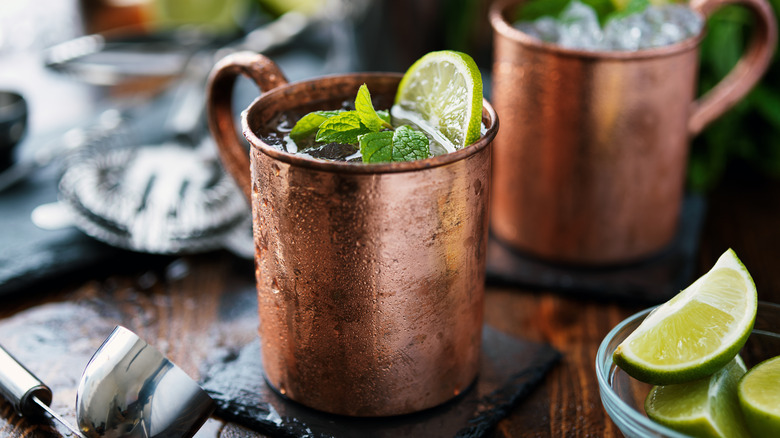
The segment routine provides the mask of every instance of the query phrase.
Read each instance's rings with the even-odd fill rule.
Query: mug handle
[[[228,173],[232,176],[251,203],[251,176],[249,155],[243,145],[243,141],[237,132],[232,108],[233,100],[233,91],[235,82],[239,75],[243,75],[253,80],[263,93],[288,83],[287,79],[276,64],[268,58],[258,53],[244,51],[231,54],[223,58],[215,65],[210,74],[207,85],[207,108],[209,128],[215,140],[222,161]]]
[[[721,7],[731,4],[736,4],[744,6],[751,10],[757,19],[749,45],[737,65],[711,90],[693,103],[688,125],[689,133],[694,136],[700,133],[706,126],[719,117],[745,96],[757,83],[768,67],[773,56],[777,41],[777,27],[771,7],[765,0],[691,0],[690,7],[701,14],[705,19]]]

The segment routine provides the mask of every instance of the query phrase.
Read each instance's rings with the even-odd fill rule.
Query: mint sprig
[[[368,88],[364,83],[358,90],[355,102],[355,111],[316,111],[306,115],[298,121],[289,134],[291,139],[300,146],[302,141],[314,136],[315,142],[324,143],[356,144],[360,147],[363,163],[370,163],[408,161],[427,158],[430,154],[429,138],[423,133],[404,125],[394,130],[388,111],[375,111]]]
[[[314,141],[328,143],[333,142],[347,144],[357,143],[359,136],[366,133],[371,132],[362,122],[356,111],[346,111],[325,120],[320,125]]]
[[[390,129],[392,129],[390,112],[386,110],[380,110],[376,111],[377,115],[390,126]]]
[[[596,12],[599,22],[603,27],[610,19],[623,17],[645,10],[650,3],[650,0],[630,0],[626,1],[600,0],[578,0],[591,7]],[[575,0],[531,0],[518,7],[516,19],[523,21],[533,21],[544,16],[559,18],[563,11]]]
[[[427,158],[430,154],[429,141],[428,137],[423,133],[406,126],[401,126],[395,130],[393,138],[393,161],[410,161]]]
[[[364,163],[383,162],[393,161],[393,141],[394,133],[391,131],[383,131],[381,132],[374,132],[362,135],[359,139],[360,152]]]
[[[307,114],[297,122],[289,134],[290,138],[298,144],[303,140],[316,133],[323,122],[329,118],[337,115],[343,111],[316,111]]]
[[[407,126],[402,126],[393,131],[389,131],[373,132],[359,136],[359,144],[364,163],[394,162],[409,161],[428,158],[430,154],[429,144],[429,140],[426,135]]]
[[[383,128],[392,129],[391,124],[380,117],[375,110],[372,103],[370,94],[366,85],[364,84],[359,88],[355,102],[355,107],[361,122],[372,132],[377,132],[383,129]]]
[[[620,18],[624,18],[631,15],[642,12],[650,6],[650,0],[629,0],[628,2],[622,10],[619,9],[609,14],[605,20],[605,22],[614,19]]]

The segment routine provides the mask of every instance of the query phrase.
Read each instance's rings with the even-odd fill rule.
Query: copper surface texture
[[[228,96],[236,73],[253,65],[262,70],[268,65],[262,56],[242,54],[243,58],[230,58],[215,68],[210,85],[210,121],[228,170],[251,175],[243,189],[251,193],[262,350],[266,379],[281,394],[308,406],[332,413],[359,416],[385,416],[414,412],[443,403],[469,388],[477,373],[482,328],[491,154],[490,144],[498,128],[497,118],[487,101],[482,115],[488,131],[477,143],[457,152],[414,162],[371,165],[320,161],[286,153],[264,144],[257,135],[276,113],[304,105],[333,110],[342,100],[353,100],[360,85],[366,83],[375,100],[391,103],[401,74],[358,74],[328,77],[280,86],[261,95],[242,116],[243,133],[251,145],[249,154],[239,152],[227,99],[216,105],[214,95]]]
[[[670,46],[634,52],[594,52],[566,49],[534,39],[513,28],[507,18],[518,2],[500,2],[491,7],[490,18],[494,33],[493,101],[503,125],[495,140],[491,211],[491,228],[498,238],[516,249],[557,262],[591,265],[602,265],[635,261],[662,250],[672,240],[678,224],[686,172],[690,138],[744,96],[762,75],[774,50],[776,31],[770,9],[763,0],[732,1],[692,1],[692,7],[706,15],[723,3],[740,3],[750,8],[758,18],[751,46],[739,66],[709,94],[696,101],[698,50],[703,34]]]

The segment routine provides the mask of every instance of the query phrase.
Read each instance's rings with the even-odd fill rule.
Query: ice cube
[[[648,7],[645,11],[635,14],[610,20],[605,27],[604,36],[605,46],[612,50],[639,50],[670,45],[684,40],[699,33],[702,27],[703,23],[700,17],[690,9],[680,5],[667,5],[656,7]]]
[[[642,46],[643,42],[649,39],[652,34],[652,28],[643,18],[641,14],[635,14],[629,16],[611,20],[606,24],[604,32],[604,50],[615,50],[632,51],[639,50]]]
[[[697,35],[700,33],[704,24],[704,21],[700,15],[689,8],[682,5],[671,4],[661,8],[664,16],[664,22],[668,23],[677,27],[681,32],[683,34],[682,39]]]
[[[540,40],[557,44],[564,47],[588,50],[611,50],[632,51],[669,45],[682,41],[700,33],[704,23],[699,15],[687,7],[675,4],[659,6],[649,6],[646,10],[632,15],[610,19],[602,30],[595,10],[578,0],[574,0],[566,8],[558,19],[543,17],[532,22],[515,22],[516,28]]]
[[[559,23],[555,18],[549,17],[542,17],[534,21],[521,22],[515,23],[515,28],[542,41],[547,42],[557,43],[559,39]]]
[[[601,42],[603,35],[601,27],[599,23],[597,14],[593,8],[578,1],[572,1],[562,13],[560,19],[560,23],[558,44],[564,47],[591,50],[598,50],[601,46]]]

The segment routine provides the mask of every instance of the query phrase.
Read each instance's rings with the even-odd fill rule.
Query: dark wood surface
[[[252,264],[225,253],[212,253],[176,259],[122,275],[107,275],[96,272],[92,278],[54,286],[12,299],[3,299],[0,308],[0,332],[24,323],[26,318],[37,318],[45,309],[76,308],[73,314],[101,320],[76,322],[89,340],[76,354],[83,354],[104,335],[106,321],[125,325],[156,346],[194,378],[201,374],[204,359],[215,349],[244,344],[254,336],[256,322],[241,303],[250,302],[254,293]],[[522,290],[509,287],[488,287],[485,311],[486,322],[503,331],[516,336],[549,343],[563,352],[563,359],[532,394],[511,412],[492,433],[497,437],[606,437],[621,436],[619,431],[607,416],[600,401],[594,366],[595,354],[601,340],[614,325],[638,310],[641,306],[562,297],[551,292]],[[697,263],[697,275],[706,271],[726,248],[733,248],[752,274],[762,300],[780,302],[780,272],[777,268],[780,250],[780,184],[733,172],[710,196]],[[27,364],[54,388],[55,396],[54,408],[72,421],[75,415],[75,379],[80,375],[79,362],[75,360],[68,369],[40,369],[45,358]],[[0,402],[0,437],[56,436],[65,430],[54,426],[40,426],[17,416],[8,403]],[[212,417],[198,433],[199,437],[259,436],[239,426]],[[60,379],[57,373],[67,373],[71,379]]]

